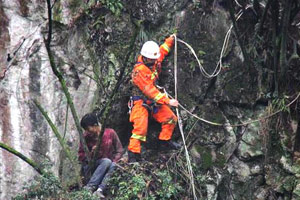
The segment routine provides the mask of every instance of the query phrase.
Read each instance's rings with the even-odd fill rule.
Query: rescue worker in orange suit
[[[141,142],[146,142],[146,137],[148,125],[148,118],[150,113],[155,120],[161,123],[161,131],[159,135],[159,145],[160,149],[179,149],[180,145],[170,140],[177,122],[177,118],[171,109],[170,106],[178,107],[178,101],[174,99],[170,99],[156,87],[155,83],[160,72],[161,63],[168,54],[173,45],[175,35],[170,35],[161,46],[153,41],[148,41],[142,45],[141,53],[132,72],[133,93],[129,102],[130,114],[130,120],[133,124],[133,128],[128,147],[128,162],[137,162],[141,160]]]

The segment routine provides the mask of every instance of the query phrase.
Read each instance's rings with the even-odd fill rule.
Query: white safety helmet
[[[160,57],[160,53],[159,46],[156,42],[152,41],[148,41],[144,43],[141,50],[141,55],[147,58],[152,59],[158,59]]]

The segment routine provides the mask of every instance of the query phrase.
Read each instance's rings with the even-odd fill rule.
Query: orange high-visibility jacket
[[[141,92],[148,98],[153,100],[157,103],[162,104],[169,104],[170,99],[164,94],[159,91],[155,86],[155,82],[158,77],[159,72],[157,68],[157,65],[161,65],[160,64],[168,53],[169,53],[170,49],[173,45],[174,39],[173,37],[168,37],[165,41],[160,47],[160,56],[155,64],[151,69],[144,64],[141,55],[138,57],[138,61],[133,70],[132,75],[132,81],[134,85],[138,87]]]

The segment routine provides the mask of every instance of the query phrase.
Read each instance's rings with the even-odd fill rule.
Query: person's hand
[[[96,150],[97,145],[94,145],[92,148],[92,152]]]
[[[96,144],[95,146],[93,146],[90,152],[90,155],[91,157],[94,156],[96,148]]]
[[[179,104],[177,100],[175,99],[171,99],[169,103],[170,106],[178,107]]]

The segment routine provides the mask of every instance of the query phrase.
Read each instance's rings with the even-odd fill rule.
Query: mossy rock
[[[293,191],[293,199],[291,200],[296,200],[300,199],[300,182],[298,179],[295,187]]]
[[[207,170],[213,166],[218,167],[224,167],[226,160],[225,156],[222,153],[216,152],[211,149],[210,148],[199,145],[194,145],[191,151],[191,153],[196,159],[200,159],[201,164],[201,168],[202,168],[205,170]]]
[[[296,183],[296,177],[294,176],[287,176],[283,181],[282,185],[282,189],[285,191],[289,192],[293,191],[294,188]]]

